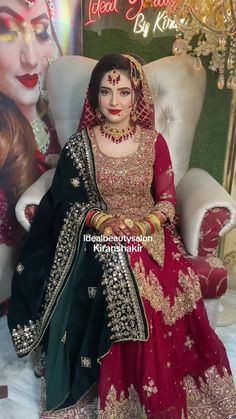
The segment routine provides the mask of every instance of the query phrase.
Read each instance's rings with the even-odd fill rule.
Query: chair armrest
[[[31,225],[29,221],[26,216],[25,209],[26,211],[27,206],[35,205],[39,204],[42,198],[48,190],[50,188],[55,171],[55,169],[51,169],[46,172],[34,183],[24,192],[18,201],[15,208],[16,217],[18,221],[23,227],[27,231],[29,231]]]
[[[177,210],[180,217],[180,231],[187,251],[193,256],[198,256],[198,250],[202,223],[205,215],[208,210],[214,208],[226,208],[229,212],[230,216],[228,221],[219,232],[220,237],[223,236],[236,226],[236,203],[223,187],[205,171],[201,169],[193,168],[186,173],[178,184],[176,189],[177,197]]]

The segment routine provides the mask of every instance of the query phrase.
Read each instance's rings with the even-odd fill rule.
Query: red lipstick
[[[108,109],[108,112],[115,115],[120,113],[122,111],[118,109]]]
[[[16,77],[20,82],[22,84],[26,87],[29,88],[33,88],[37,85],[39,76],[37,76],[39,75],[35,73],[33,74],[25,74],[21,76],[18,76]]]

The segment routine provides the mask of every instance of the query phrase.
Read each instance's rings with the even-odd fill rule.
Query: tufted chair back
[[[184,54],[184,56],[172,56],[163,58],[144,65],[144,70],[148,80],[155,107],[155,124],[157,131],[161,132],[168,143],[175,175],[176,185],[188,169],[190,155],[196,127],[200,115],[205,93],[206,77],[204,68],[196,73],[193,69],[193,58]],[[79,121],[83,106],[84,98],[92,70],[97,61],[81,56],[66,56],[58,59],[50,66],[47,85],[52,112],[60,142],[63,146],[66,139],[76,131]]]

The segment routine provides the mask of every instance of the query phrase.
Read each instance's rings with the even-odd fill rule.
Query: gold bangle
[[[101,216],[105,214],[104,212],[100,211],[96,211],[94,215],[92,217],[90,221],[91,226],[94,227],[95,227],[95,225],[97,221]]]
[[[136,226],[137,225],[141,232],[144,237],[146,234],[146,230],[144,225],[139,221],[135,221]]]
[[[108,215],[102,211],[98,211],[92,220],[92,224],[94,227],[95,228],[97,223],[100,218],[106,216],[104,215]]]
[[[161,225],[161,223],[158,217],[153,214],[149,214],[146,218],[151,220],[155,225],[158,231],[160,229]]]
[[[90,220],[90,224],[89,222],[90,226],[93,226],[94,219],[97,214],[98,216],[98,212],[95,212],[92,216]]]
[[[95,229],[98,230],[98,229],[102,223],[108,219],[112,218],[112,215],[102,215],[98,220],[95,225]]]
[[[144,219],[142,222],[144,225],[146,229],[146,235],[151,235],[151,228],[149,224]]]

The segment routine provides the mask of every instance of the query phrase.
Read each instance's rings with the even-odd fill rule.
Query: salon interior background
[[[64,54],[77,54],[98,59],[104,54],[113,51],[124,53],[130,52],[138,55],[148,62],[167,56],[172,54],[172,46],[177,32],[174,23],[167,18],[164,7],[147,8],[140,10],[141,0],[136,0],[131,7],[128,0],[55,0],[57,32]],[[191,166],[204,168],[216,179],[221,183],[223,182],[224,165],[228,133],[232,92],[226,89],[218,90],[216,86],[217,75],[207,70],[207,88],[206,97],[201,117],[197,128],[196,135],[191,157]],[[156,4],[168,4],[168,0],[156,0]]]

